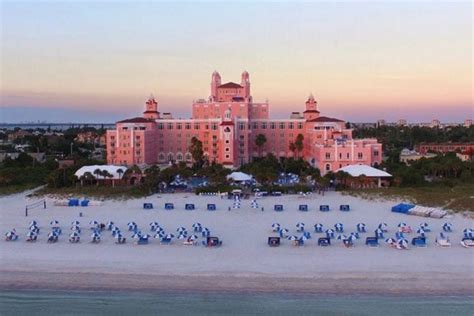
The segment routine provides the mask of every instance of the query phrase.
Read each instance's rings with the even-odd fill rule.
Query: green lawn
[[[352,190],[344,191],[344,193],[365,198],[400,198],[410,202],[416,203],[425,206],[440,207],[458,212],[469,211],[474,213],[474,184],[461,184],[451,188],[444,186],[437,186],[410,188],[405,188],[393,187],[381,189]]]
[[[0,188],[0,196],[6,196],[8,195],[20,193],[25,191],[33,189],[39,186],[39,184],[33,184],[29,183],[31,184],[16,185],[2,186]]]

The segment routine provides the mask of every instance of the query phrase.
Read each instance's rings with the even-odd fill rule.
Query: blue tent
[[[215,211],[216,209],[216,205],[214,204],[207,204],[207,210],[210,211]]]
[[[153,204],[151,203],[143,203],[143,209],[153,209]]]
[[[80,202],[80,206],[83,207],[87,207],[89,204],[89,200],[85,199],[81,201]]]
[[[79,206],[79,199],[69,199],[68,206]]]
[[[173,210],[174,208],[174,204],[172,203],[165,203],[165,210]]]
[[[426,242],[426,238],[425,237],[417,236],[419,237],[414,237],[412,240],[412,245],[419,247],[425,247],[427,246]]]
[[[278,205],[274,205],[274,211],[283,211],[283,205],[277,204]]]
[[[410,209],[414,207],[416,205],[404,203],[400,203],[392,207],[391,211],[394,212],[406,214],[408,214]]]
[[[342,211],[350,211],[350,206],[348,205],[340,205],[340,206],[339,210]]]
[[[325,212],[330,211],[329,205],[320,205],[320,211],[321,211]]]
[[[191,203],[186,203],[185,206],[185,210],[195,210],[195,205]]]
[[[304,211],[304,212],[308,211],[308,205],[304,204],[303,205],[299,205],[299,211]]]

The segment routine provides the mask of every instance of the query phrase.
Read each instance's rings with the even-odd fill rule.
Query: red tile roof
[[[134,118],[127,119],[120,121],[116,122],[119,123],[148,123],[153,122],[155,121],[151,119],[147,119],[142,117],[136,117]]]
[[[309,122],[343,122],[345,121],[334,118],[322,116],[317,118],[309,120],[307,121]]]
[[[236,83],[232,82],[228,82],[228,83],[223,84],[217,87],[220,88],[243,88],[242,86]]]

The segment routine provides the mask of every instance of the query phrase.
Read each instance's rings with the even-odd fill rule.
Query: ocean
[[[474,315],[474,301],[472,296],[454,297],[447,296],[439,297],[424,297],[420,296],[402,297],[353,295],[331,296],[268,294],[178,294],[163,293],[85,292],[33,291],[0,291],[0,315],[158,315],[286,315],[381,315],[385,316],[398,315],[428,315],[432,316],[441,315]]]

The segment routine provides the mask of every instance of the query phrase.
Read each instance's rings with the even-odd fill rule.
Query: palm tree
[[[291,142],[289,145],[289,149],[292,153],[293,151],[294,156],[296,156],[296,146],[294,142]]]
[[[302,134],[298,134],[294,143],[295,145],[295,149],[297,150],[298,154],[302,152],[304,147],[304,141],[303,143],[304,137]]]
[[[101,170],[98,168],[94,170],[93,173],[95,176],[97,183],[97,187],[99,184],[99,176],[103,175],[102,174],[102,170]]]
[[[261,150],[264,145],[267,141],[266,136],[263,134],[259,134],[256,136],[255,143],[259,150],[259,156],[261,156]]]
[[[115,171],[118,173],[119,177],[119,179],[121,179],[124,173],[123,169],[120,168]]]
[[[114,176],[106,170],[104,170],[103,169],[102,174],[104,178],[105,181],[105,178],[109,178],[112,179],[112,186],[115,187],[114,179],[113,178]]]

